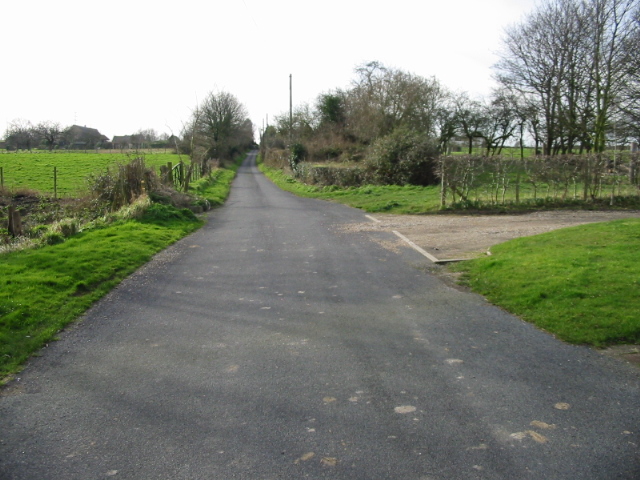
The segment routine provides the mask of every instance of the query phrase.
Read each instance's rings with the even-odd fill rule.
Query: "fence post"
[[[443,209],[446,205],[446,191],[445,168],[445,158],[447,158],[443,156],[440,158],[441,166],[441,209]]]
[[[167,180],[168,186],[172,186],[171,187],[174,185],[173,176],[173,166],[172,162],[168,162],[167,165],[168,171]]]
[[[53,174],[54,178],[54,199],[57,199],[57,168],[58,167],[54,166],[54,170]]]
[[[22,235],[22,226],[20,213],[16,209],[14,205],[10,205],[8,209],[8,224],[7,228],[10,234],[14,237]]]
[[[3,189],[4,189],[4,176],[3,167],[0,167],[0,188]]]
[[[584,178],[584,184],[583,201],[586,202],[588,198],[589,187],[590,181],[590,174],[589,169],[590,157],[591,156],[587,155],[582,163],[584,171],[583,170]]]

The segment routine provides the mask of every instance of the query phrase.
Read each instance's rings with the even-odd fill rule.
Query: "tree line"
[[[423,163],[425,156],[446,154],[455,149],[469,152],[481,145],[486,155],[500,155],[506,146],[518,146],[522,156],[525,143],[541,154],[553,155],[603,152],[607,147],[640,142],[640,40],[640,0],[545,0],[520,23],[505,29],[498,63],[493,67],[498,86],[487,99],[472,98],[467,92],[451,92],[435,78],[426,78],[373,61],[356,67],[355,76],[349,88],[330,91],[319,96],[314,105],[305,104],[278,116],[264,130],[261,135],[265,158],[275,149],[289,149],[292,167],[302,160],[360,162],[369,167],[388,171],[389,175],[402,171],[404,181],[412,175],[406,174]],[[423,176],[411,181],[426,182],[434,180]],[[381,175],[380,181],[397,182]]]
[[[141,129],[132,135],[116,136],[111,140],[94,128],[81,127],[76,125],[64,127],[58,122],[46,121],[34,124],[27,120],[18,119],[11,122],[5,132],[4,148],[8,150],[30,150],[37,148],[52,150],[59,148],[71,149],[76,148],[90,149],[101,148],[174,148],[181,153],[189,154],[198,164],[210,159],[225,161],[231,159],[234,155],[254,145],[254,132],[245,107],[236,97],[227,92],[211,92],[201,104],[197,105],[188,121],[183,124],[181,138],[174,135],[159,134],[153,129]]]
[[[117,145],[96,129],[75,125],[64,127],[57,121],[44,121],[34,124],[29,120],[17,119],[9,123],[4,135],[4,148],[10,151],[40,149],[52,150],[60,148],[64,149],[127,148],[156,148],[175,147],[175,143],[167,133],[159,134],[153,129],[141,129],[133,134],[122,137],[127,139],[127,147]]]

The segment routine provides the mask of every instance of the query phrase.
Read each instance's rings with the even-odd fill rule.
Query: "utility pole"
[[[292,74],[290,74],[289,80],[290,80],[289,84],[290,90],[290,120],[289,139],[289,143],[291,146],[292,140],[293,123],[292,108]]]

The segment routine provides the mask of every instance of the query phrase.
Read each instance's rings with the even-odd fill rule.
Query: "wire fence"
[[[19,189],[23,188],[36,190],[46,194],[50,194],[55,198],[73,196],[82,190],[82,186],[86,183],[86,178],[84,178],[71,168],[53,166],[35,165],[29,168],[29,173],[25,174],[24,169],[13,170],[0,165],[0,189]],[[180,161],[174,165],[172,161],[160,166],[157,172],[164,183],[182,191],[187,191],[190,183],[199,179],[208,173],[208,165],[192,162],[188,163]]]
[[[620,198],[640,195],[640,154],[636,153],[611,151],[597,154],[577,155],[535,156],[522,158],[513,156],[446,156],[438,159],[437,174],[441,181],[441,206],[471,206],[483,204],[500,205],[524,203],[542,203],[550,200],[570,203],[574,201],[591,202],[607,198],[612,205]]]

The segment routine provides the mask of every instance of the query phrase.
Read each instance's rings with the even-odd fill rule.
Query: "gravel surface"
[[[345,228],[351,231],[398,231],[429,253],[441,260],[462,258],[466,259],[485,254],[492,246],[514,238],[538,234],[561,228],[590,223],[634,217],[640,217],[640,211],[545,211],[514,215],[426,215],[425,216],[373,214],[370,222],[350,225]],[[402,240],[398,238],[397,242],[385,245],[392,249],[402,244]]]

